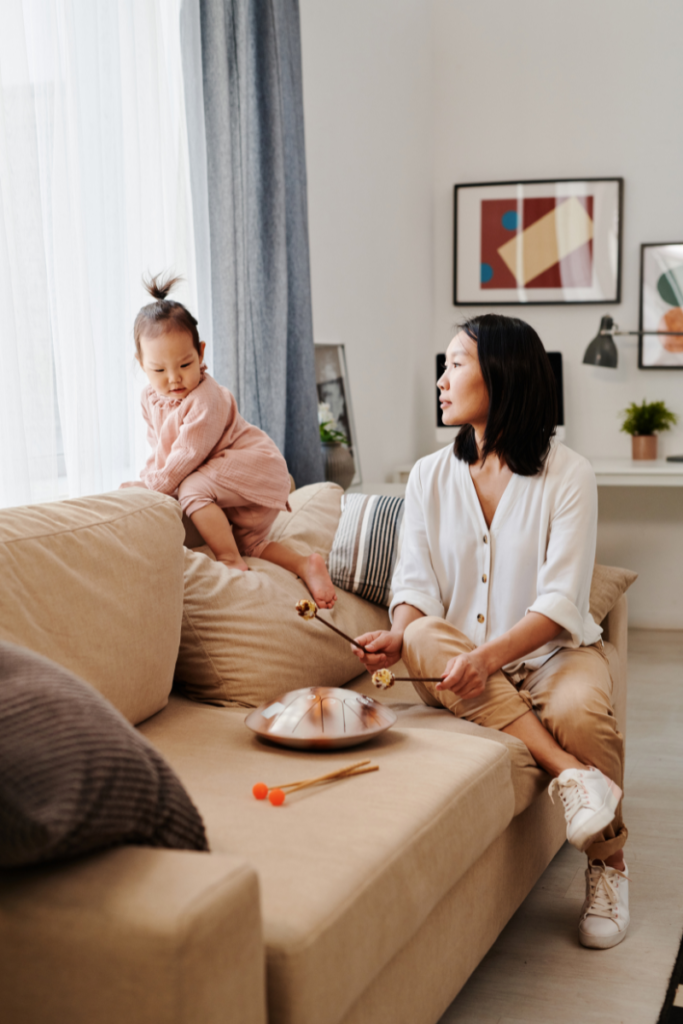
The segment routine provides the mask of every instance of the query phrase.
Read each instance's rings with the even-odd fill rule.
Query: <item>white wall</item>
[[[682,0],[384,0],[301,0],[315,331],[318,338],[347,344],[365,480],[384,479],[396,465],[433,449],[433,355],[444,348],[459,317],[484,311],[452,306],[452,216],[454,183],[535,178],[621,176],[625,179],[621,305],[601,306],[498,307],[501,311],[526,317],[549,347],[564,354],[567,443],[589,457],[629,455],[629,437],[619,432],[618,412],[633,400],[662,398],[681,415],[682,424],[659,442],[663,453],[683,452],[683,371],[638,371],[636,339],[619,339],[619,369],[613,371],[581,365],[582,355],[605,312],[626,329],[638,327],[639,243],[683,240],[683,124]],[[632,625],[683,629],[683,489],[601,489],[598,558],[637,569],[642,575],[630,594]]]
[[[640,242],[683,240],[683,62],[679,54],[683,32],[682,0],[518,0],[435,0],[435,116],[435,349],[444,347],[457,317],[484,311],[452,306],[452,231],[453,185],[457,182],[591,176],[622,176],[625,180],[621,305],[599,306],[500,307],[500,311],[523,316],[537,329],[547,348],[563,351],[568,445],[589,457],[630,457],[630,439],[619,431],[619,411],[632,401],[662,399],[682,416],[680,425],[659,441],[663,454],[683,452],[683,371],[637,369],[637,339],[618,339],[619,365],[617,371],[585,366],[581,362],[587,342],[597,333],[600,315],[609,312],[624,329],[638,328]],[[663,628],[683,628],[683,491],[668,489],[600,489],[599,561],[630,566],[641,574],[630,594],[631,624]]]
[[[432,82],[430,5],[422,0],[301,0],[303,71],[315,340],[345,343],[363,478],[368,481],[384,480],[396,464],[418,458],[430,443],[430,425],[422,411],[432,398],[433,164],[431,121]]]

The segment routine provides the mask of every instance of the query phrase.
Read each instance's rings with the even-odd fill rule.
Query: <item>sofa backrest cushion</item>
[[[590,612],[595,622],[600,624],[616,605],[621,596],[627,591],[637,578],[638,574],[630,570],[618,567],[607,566],[596,563],[594,567],[590,593]]]
[[[183,533],[179,503],[166,496],[137,488],[99,496],[0,510],[0,639],[29,649],[50,658],[96,688],[134,724],[164,708],[171,689],[180,636],[183,593]]]
[[[184,789],[161,755],[94,689],[57,664],[24,649],[0,642],[0,867],[13,867],[66,859],[124,843],[205,851],[207,844],[202,819]]]

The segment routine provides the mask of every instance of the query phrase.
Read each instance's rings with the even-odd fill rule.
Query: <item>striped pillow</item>
[[[342,498],[342,513],[329,556],[328,567],[333,584],[377,604],[389,606],[391,598],[391,579],[400,551],[402,536],[404,505],[404,498],[359,494],[345,494]]]

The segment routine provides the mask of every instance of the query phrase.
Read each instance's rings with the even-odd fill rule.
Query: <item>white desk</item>
[[[590,459],[595,472],[598,486],[657,487],[683,487],[683,463],[669,462],[663,459],[653,460],[635,460],[623,459]]]
[[[598,486],[655,487],[683,487],[683,463],[668,462],[664,459],[650,460],[617,459],[594,459],[590,460],[595,472]],[[403,477],[403,481],[385,482],[370,482],[348,488],[350,492],[396,496],[404,496],[409,466],[401,466],[396,472],[396,476]]]

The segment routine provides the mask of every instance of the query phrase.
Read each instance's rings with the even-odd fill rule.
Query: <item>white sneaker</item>
[[[596,768],[584,769],[567,769],[551,782],[549,789],[550,798],[554,801],[553,795],[557,790],[562,801],[567,825],[567,840],[582,851],[588,847],[593,837],[604,829],[614,818],[622,792],[618,786]]]
[[[630,921],[628,902],[628,868],[623,872],[605,865],[600,861],[590,861],[586,873],[586,897],[582,910],[579,925],[579,941],[585,947],[602,949],[611,947],[624,940]]]

